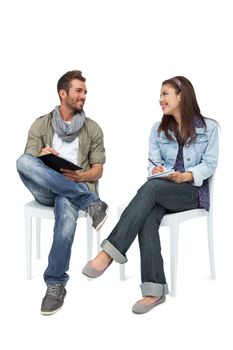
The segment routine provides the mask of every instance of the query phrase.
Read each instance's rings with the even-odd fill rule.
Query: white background
[[[0,290],[1,302],[1,348],[47,349],[52,348],[117,349],[130,347],[195,349],[212,348],[232,349],[231,323],[226,318],[232,314],[232,230],[231,221],[232,193],[230,168],[231,163],[232,115],[232,18],[229,1],[203,1],[109,0],[24,1],[8,0],[0,3],[0,30],[1,50],[0,59],[1,133],[0,141],[2,161],[1,170],[1,229],[0,246],[1,286]],[[102,199],[110,205],[109,218],[102,231],[103,238],[108,235],[116,222],[116,208],[119,203],[127,203],[146,178],[148,143],[149,132],[154,122],[162,117],[158,101],[161,82],[175,75],[184,75],[193,83],[202,113],[217,120],[221,126],[220,158],[215,187],[215,251],[217,279],[210,281],[204,222],[198,222],[182,227],[180,241],[177,298],[168,297],[166,303],[146,315],[136,316],[131,313],[131,306],[140,296],[140,282],[138,249],[136,241],[128,252],[129,262],[126,269],[127,279],[120,283],[117,263],[113,264],[106,274],[96,281],[88,281],[80,272],[86,261],[85,222],[79,222],[70,266],[70,280],[67,286],[68,292],[63,310],[50,317],[42,317],[39,312],[41,300],[46,290],[42,276],[47,263],[47,257],[52,237],[52,222],[43,223],[42,259],[37,261],[33,256],[33,278],[27,282],[25,275],[23,204],[32,197],[21,183],[15,168],[15,162],[24,149],[28,130],[34,119],[52,110],[59,102],[56,90],[57,79],[70,69],[81,69],[87,80],[88,93],[85,108],[86,114],[98,122],[104,131],[107,160],[103,177],[100,186]],[[167,231],[161,231],[161,236],[166,274],[169,282],[169,237]]]

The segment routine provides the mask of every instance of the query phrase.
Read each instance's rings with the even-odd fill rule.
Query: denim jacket
[[[196,127],[196,137],[193,142],[190,143],[187,141],[183,149],[183,156],[185,171],[189,171],[192,172],[193,178],[193,186],[201,186],[204,179],[206,179],[213,175],[217,166],[218,158],[219,139],[218,136],[218,123],[211,119],[205,118],[206,126],[206,131],[204,127]],[[149,143],[149,158],[156,164],[163,164],[165,168],[172,169],[175,164],[178,151],[178,143],[173,132],[171,133],[173,140],[168,139],[163,131],[158,134],[157,132],[160,122],[156,122],[153,126],[150,134]],[[149,162],[148,173],[150,176],[154,165]]]

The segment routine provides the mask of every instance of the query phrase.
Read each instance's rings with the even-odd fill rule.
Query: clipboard
[[[40,159],[44,162],[44,164],[51,168],[59,173],[61,173],[63,172],[59,169],[63,168],[73,170],[82,170],[82,168],[71,162],[59,156],[54,155],[53,153],[51,153],[41,156],[37,157]]]
[[[174,169],[170,169],[172,170],[164,170],[163,172],[154,174],[147,177],[148,181],[149,179],[158,178],[162,178],[166,177],[171,174],[174,173]]]

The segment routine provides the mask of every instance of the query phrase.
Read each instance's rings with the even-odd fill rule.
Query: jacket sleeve
[[[40,131],[38,119],[36,120],[35,120],[29,130],[28,135],[26,146],[24,152],[33,156],[38,156],[43,146],[43,143]]]
[[[90,144],[89,160],[90,164],[104,164],[105,162],[105,156],[104,139],[102,129],[98,126],[93,133],[92,137],[91,146]]]
[[[201,186],[203,182],[203,180],[208,178],[213,175],[217,166],[218,161],[219,141],[219,128],[217,123],[216,123],[210,135],[209,141],[205,151],[202,156],[201,162],[195,166],[191,167],[185,170],[192,172],[192,174],[194,179],[193,184],[196,186]]]
[[[163,161],[160,149],[158,143],[158,137],[157,132],[160,122],[156,122],[153,126],[150,133],[149,142],[149,149],[148,158],[152,160],[154,163],[158,165],[163,163]],[[151,172],[155,165],[153,165],[149,160],[147,171],[148,169],[148,175],[151,175]]]

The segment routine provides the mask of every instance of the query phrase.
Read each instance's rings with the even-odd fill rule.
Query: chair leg
[[[26,257],[26,273],[27,279],[31,279],[31,251],[32,233],[32,217],[30,217],[25,211],[24,215],[25,233],[25,239]]]
[[[40,236],[41,230],[41,218],[36,217],[36,253],[37,259],[41,258],[41,234]]]
[[[125,264],[119,264],[120,278],[121,281],[125,280]]]
[[[176,296],[177,278],[177,273],[178,253],[178,232],[179,226],[177,222],[175,224],[170,227],[170,253],[171,273],[171,290],[170,294],[173,298],[174,297]]]
[[[101,244],[101,231],[100,230],[96,232],[96,240],[97,248],[97,252],[99,252],[101,247],[100,248]]]
[[[215,269],[214,253],[213,236],[213,228],[212,219],[209,214],[209,216],[207,218],[207,225],[208,239],[209,257],[210,265],[211,279],[215,279],[216,278]]]
[[[87,217],[87,261],[90,261],[92,258],[93,240],[93,234],[92,219],[89,217]]]
[[[119,264],[119,269],[120,279],[121,281],[125,280],[125,264]],[[117,211],[118,219],[118,221],[121,215],[124,210],[122,207],[118,206]]]

